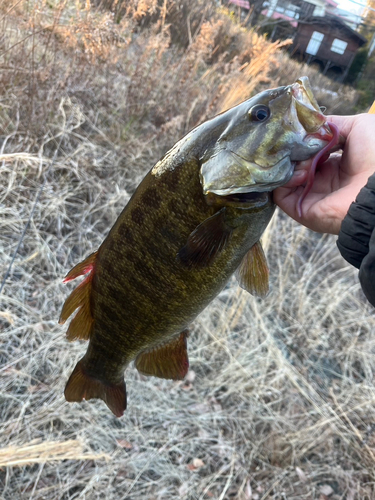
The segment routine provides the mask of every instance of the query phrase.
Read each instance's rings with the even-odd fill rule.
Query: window
[[[292,4],[288,4],[290,5],[285,9],[285,15],[286,15],[292,18],[299,19],[299,15],[300,7]]]
[[[335,52],[339,54],[344,54],[345,51],[347,46],[347,42],[343,41],[339,39],[334,39],[334,40],[331,47],[331,51]]]
[[[316,31],[314,31],[306,49],[306,53],[310,54],[311,55],[316,55],[318,51],[322,41],[324,37],[324,34]]]
[[[277,12],[282,13],[291,18],[299,19],[300,15],[300,10],[301,10],[300,6],[296,5],[291,2],[287,0],[279,0],[275,8],[276,13]]]
[[[316,6],[313,12],[313,16],[325,16],[325,8],[321,6]]]

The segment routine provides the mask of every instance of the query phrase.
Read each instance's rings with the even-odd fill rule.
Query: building
[[[334,10],[334,14],[341,19],[350,27],[355,30],[357,30],[361,24],[362,22],[362,14],[364,9],[363,8],[358,10],[358,12],[352,12],[338,7]]]
[[[266,0],[263,4],[262,14],[264,18],[261,24],[268,26],[268,30],[271,40],[292,38],[293,44],[290,50],[291,54],[301,60],[319,67],[323,74],[340,81],[344,81],[358,49],[368,41],[355,30],[360,20],[360,16],[351,15],[339,10],[336,0]],[[247,16],[252,4],[247,0],[229,0],[229,4],[240,10],[243,18]]]
[[[280,19],[289,21],[292,26],[297,27],[298,21],[309,18],[313,16],[323,16],[327,13],[331,13],[339,5],[333,0],[269,0],[263,5],[267,8],[262,11],[263,15],[271,19]]]
[[[366,38],[355,31],[339,18],[331,15],[327,15],[323,17],[313,17],[299,22],[294,36],[292,50],[293,55],[298,56],[308,64],[314,64],[320,67],[322,73],[341,81],[345,81],[348,71],[359,48],[367,42]]]

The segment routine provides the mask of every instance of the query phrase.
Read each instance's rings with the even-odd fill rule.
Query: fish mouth
[[[309,82],[308,76],[298,78],[290,87],[293,101],[299,121],[307,133],[305,140],[306,142],[316,139],[323,141],[330,142],[333,136],[332,131],[328,125],[326,116],[322,112],[316,100]]]
[[[340,137],[339,131],[333,123],[328,123],[326,118],[321,111],[310,86],[308,77],[300,77],[291,87],[292,97],[297,115],[299,121],[307,133],[302,141],[313,154],[309,155],[313,158],[308,174],[308,179],[302,192],[297,202],[296,210],[300,218],[302,216],[302,203],[312,187],[317,166],[320,162],[325,161],[331,153],[340,148],[342,141]],[[297,158],[301,151],[296,150],[291,155],[291,160],[300,160],[304,158]]]
[[[308,77],[301,77],[294,82],[290,87],[293,101],[297,114],[298,119],[308,134],[317,133],[322,126],[326,123],[326,118],[322,112],[316,100],[311,88]]]
[[[301,77],[294,82],[290,87],[292,99],[292,107],[301,128],[300,131],[301,142],[291,151],[291,160],[297,162],[305,160],[312,157],[332,142],[334,134],[327,121],[327,117],[322,112],[316,100],[311,88],[308,77]]]

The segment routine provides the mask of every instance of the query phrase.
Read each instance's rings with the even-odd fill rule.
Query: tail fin
[[[121,417],[126,409],[127,403],[125,382],[123,380],[119,385],[107,384],[87,374],[85,370],[82,358],[77,364],[68,381],[64,392],[66,400],[69,402],[79,402],[84,399],[89,400],[94,398],[98,398],[103,400],[116,417]]]
[[[97,251],[88,257],[82,262],[76,265],[68,274],[64,280],[64,282],[70,281],[81,275],[89,273],[87,277],[82,282],[70,295],[65,302],[60,316],[59,323],[63,324],[78,307],[80,309],[71,322],[66,335],[69,341],[77,339],[88,340],[91,334],[93,326],[93,319],[91,311],[90,301],[92,281],[97,253]]]

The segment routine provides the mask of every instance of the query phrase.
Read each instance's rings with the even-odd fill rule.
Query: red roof
[[[250,2],[247,0],[229,0],[229,3],[233,4],[246,9],[250,10]]]
[[[273,12],[271,16],[271,18],[276,19],[282,19],[288,21],[292,26],[296,28],[298,24],[298,21],[294,18],[292,18],[284,14],[276,12]],[[262,13],[263,15],[267,15],[268,10],[263,10]]]
[[[332,7],[337,7],[338,5],[338,3],[333,0],[325,0],[327,4],[328,3],[330,5],[334,6]]]

